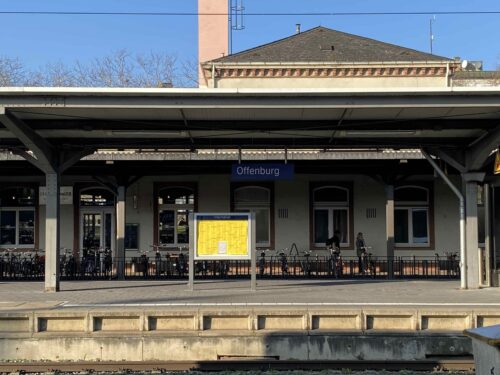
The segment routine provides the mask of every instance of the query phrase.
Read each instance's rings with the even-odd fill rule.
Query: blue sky
[[[60,61],[70,63],[78,59],[84,61],[105,55],[111,51],[124,48],[132,52],[162,51],[176,55],[180,59],[195,59],[197,49],[197,17],[70,16],[8,15],[0,15],[0,55],[19,58],[29,66],[36,67]],[[429,51],[429,16],[378,16],[328,17],[302,16],[264,17],[247,16],[245,20],[245,30],[234,33],[234,52],[238,51],[294,34],[296,23],[301,23],[303,30],[320,25],[424,51]],[[270,12],[340,12],[449,11],[500,11],[499,0],[421,0],[417,1],[401,0],[244,0],[247,13]],[[464,59],[484,61],[486,69],[495,69],[500,62],[500,49],[499,36],[500,15],[441,15],[436,17],[434,28],[435,34],[434,53],[449,57],[459,56]],[[130,12],[196,12],[198,0],[0,0],[0,11],[108,11]]]

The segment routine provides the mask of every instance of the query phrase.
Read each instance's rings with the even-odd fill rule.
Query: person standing
[[[358,258],[358,264],[359,272],[360,274],[364,274],[364,265],[363,258],[366,251],[366,246],[365,241],[363,237],[363,233],[359,232],[356,239],[356,250]]]

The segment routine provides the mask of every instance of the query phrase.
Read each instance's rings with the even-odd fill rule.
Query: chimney
[[[198,0],[198,51],[199,73],[199,87],[207,87],[208,83],[204,75],[201,67],[201,63],[228,55],[229,34],[228,15],[229,5],[228,0]]]
[[[301,32],[301,25],[302,24],[298,23],[296,25],[296,34],[300,34]]]

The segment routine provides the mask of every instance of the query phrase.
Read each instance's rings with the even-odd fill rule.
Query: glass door
[[[80,244],[83,254],[95,253],[99,251],[110,250],[112,253],[114,246],[114,214],[112,209],[89,210],[86,209],[81,211],[81,239]]]

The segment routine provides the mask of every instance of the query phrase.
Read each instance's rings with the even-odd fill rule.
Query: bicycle
[[[343,272],[343,263],[340,251],[340,249],[332,247],[331,246],[329,250],[330,250],[329,267],[329,274],[337,279],[342,276]]]
[[[311,273],[312,273],[311,269],[311,265],[310,258],[311,252],[309,251],[304,251],[304,255],[305,261],[301,261],[301,267],[304,274],[306,276],[309,278],[311,277]]]
[[[375,274],[375,261],[371,252],[368,252],[367,249],[371,249],[371,247],[366,247],[363,252],[361,256],[362,260],[362,272],[363,276],[366,273],[374,278]]]
[[[281,251],[279,254],[280,259],[280,263],[282,275],[282,277],[288,276],[289,272],[288,261],[287,257],[284,251]]]

